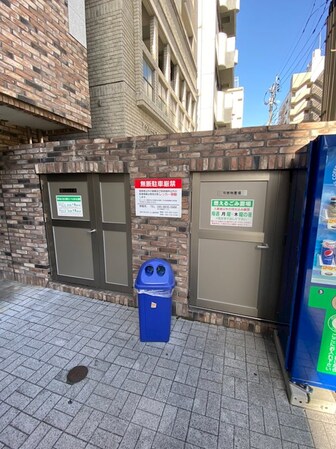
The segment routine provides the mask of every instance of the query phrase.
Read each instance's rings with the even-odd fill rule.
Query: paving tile
[[[37,449],[51,449],[55,447],[54,445],[58,440],[62,434],[61,430],[55,428],[51,428],[46,435],[45,435],[36,448]]]
[[[78,434],[85,424],[86,422],[89,418],[92,412],[92,409],[86,406],[82,406],[78,412],[76,414],[73,420],[71,421],[66,429],[66,432],[75,436],[78,435]]]
[[[17,391],[13,392],[10,396],[6,398],[6,403],[20,410],[24,410],[31,401],[32,399],[22,394]]]
[[[281,439],[275,438],[257,433],[253,432],[250,432],[250,438],[251,446],[256,449],[263,449],[267,448],[278,449],[282,449],[282,444]]]
[[[129,422],[114,416],[106,414],[99,425],[99,428],[103,429],[112,433],[119,436],[124,436],[125,433],[128,426]]]
[[[160,417],[156,415],[146,412],[142,410],[136,410],[132,418],[132,422],[139,425],[155,431],[158,427],[160,422]]]
[[[163,412],[165,404],[161,402],[151,399],[144,397],[142,397],[139,402],[138,407],[141,411],[142,410],[161,416]]]
[[[235,427],[234,442],[234,448],[245,449],[250,449],[250,433],[248,429],[246,429],[239,427]]]
[[[234,449],[234,439],[235,429],[233,425],[228,424],[224,422],[221,422],[220,425],[218,439],[218,449]],[[237,449],[240,447],[236,446]]]
[[[193,428],[216,435],[218,434],[219,424],[219,420],[217,420],[201,415],[194,413],[192,413],[190,421],[190,427]]]
[[[21,412],[11,421],[11,425],[17,429],[29,435],[35,430],[38,425],[39,425],[40,421],[22,412]]]
[[[146,428],[143,428],[140,435],[136,445],[135,449],[150,449],[152,448],[152,444],[155,436],[155,432]]]
[[[90,441],[91,438],[97,428],[103,419],[105,415],[101,412],[97,410],[93,410],[88,419],[77,435],[80,438],[86,441]]]
[[[7,426],[0,434],[0,442],[4,443],[7,446],[12,449],[19,449],[25,441],[27,439],[28,435],[15,428],[11,426]]]
[[[175,438],[180,439],[184,441],[186,439],[188,431],[191,413],[191,412],[182,409],[178,409],[172,434]]]
[[[127,420],[131,420],[137,407],[140,400],[141,396],[133,393],[129,394],[127,399],[119,415],[120,418]]]
[[[175,394],[180,394],[189,398],[194,398],[195,396],[195,391],[196,391],[195,387],[194,387],[176,382],[173,382],[171,388],[171,392]]]
[[[128,379],[124,379],[126,380],[122,383],[121,388],[131,393],[135,393],[141,395],[142,395],[146,387],[146,385],[140,382],[135,381]]]
[[[120,444],[119,449],[135,449],[137,443],[140,436],[141,435],[142,427],[139,426],[132,423],[130,423],[124,436]]]
[[[10,405],[5,404],[5,407],[1,417],[0,418],[0,432],[2,432],[7,426],[19,413],[19,411],[14,408],[9,406]]]
[[[70,449],[68,448],[75,449],[83,449],[85,448],[87,443],[78,439],[73,436],[63,433],[54,445],[54,449]]]
[[[188,397],[177,394],[171,392],[168,397],[167,399],[167,403],[171,405],[176,406],[183,409],[191,411],[193,407],[193,399]]]
[[[184,442],[176,439],[172,437],[159,433],[157,433],[154,440],[152,447],[154,449],[184,449]]]
[[[270,408],[265,408],[264,411],[264,417],[265,433],[270,436],[277,437],[275,438],[280,438],[281,436],[279,422],[279,418],[276,410],[268,409]]]
[[[178,408],[167,404],[164,409],[160,422],[158,430],[160,432],[167,435],[171,435],[173,431],[175,419],[176,419]]]
[[[261,406],[249,405],[249,422],[250,430],[256,432],[263,433],[261,434],[265,433],[265,429],[264,418],[263,408]]]
[[[187,441],[189,443],[198,447],[206,449],[212,449],[216,447],[217,447],[217,436],[212,435],[212,434],[200,431],[195,429],[189,428],[188,432]]]
[[[281,436],[283,440],[299,444],[301,444],[309,446],[313,446],[313,442],[312,438],[311,433],[307,431],[303,431],[295,428],[290,427],[286,427],[281,425],[280,428],[281,432]]]
[[[336,441],[335,440],[331,443],[329,440],[326,430],[324,426],[324,423],[312,420],[311,419],[310,425],[310,429],[311,433],[314,443],[316,449],[331,449],[336,446]]]
[[[249,400],[251,404],[263,406],[264,407],[275,408],[275,404],[274,393],[272,387],[268,385],[261,385],[256,383],[248,382],[248,390]]]
[[[222,409],[221,416],[221,421],[225,422],[229,424],[247,429],[249,425],[248,421],[248,417],[246,414],[240,413],[227,409]]]

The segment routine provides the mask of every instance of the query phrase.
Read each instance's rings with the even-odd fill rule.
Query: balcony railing
[[[217,40],[216,45],[218,66],[219,70],[222,70],[232,68],[237,64],[238,60],[238,50],[235,49],[236,44],[236,37],[227,37],[226,33],[220,32],[217,35]]]
[[[219,0],[219,2],[220,12],[223,13],[230,11],[237,11],[237,13],[240,9],[240,0]]]
[[[224,91],[217,91],[215,99],[215,112],[214,110],[216,124],[219,126],[242,127],[243,103],[243,88],[237,88],[235,89],[231,89]]]

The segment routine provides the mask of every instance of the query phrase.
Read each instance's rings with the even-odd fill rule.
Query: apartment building
[[[306,122],[319,121],[321,114],[323,83],[324,57],[321,53],[321,49],[316,49],[313,53],[311,62],[308,67],[306,72],[297,73],[292,75],[290,90],[285,99],[281,105],[279,110],[278,123],[282,124]]]
[[[238,51],[236,47],[236,17],[240,7],[240,0],[199,0],[198,29],[198,78],[197,82],[198,92],[198,114],[197,129],[201,131],[222,127],[237,128],[242,127],[244,91],[235,83],[234,68],[238,61]]]
[[[56,0],[51,2],[28,0],[24,2],[17,0],[1,0],[0,5],[1,26],[0,31],[0,57],[1,61],[0,80],[0,148],[21,143],[37,142],[43,140],[47,134],[58,132],[87,131],[91,124],[90,113],[85,24],[85,7],[84,0],[70,0],[66,1]]]
[[[325,57],[325,64],[324,75],[323,90],[322,103],[321,120],[328,121],[336,120],[336,34],[335,30],[336,26],[336,0],[332,0],[330,4],[329,12],[327,20],[326,46]]]
[[[122,0],[86,0],[86,12],[92,127],[89,133],[89,137],[102,137],[125,136],[191,131],[196,130],[196,109],[197,93],[196,89],[197,15],[197,0]]]

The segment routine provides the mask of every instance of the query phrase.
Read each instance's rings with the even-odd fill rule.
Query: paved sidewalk
[[[307,412],[288,404],[273,342],[258,335],[174,318],[170,342],[166,344],[145,344],[139,342],[137,310],[52,290],[22,285],[14,282],[0,281],[0,449],[50,449],[183,449],[201,448],[208,449],[305,449],[310,448],[329,449],[336,448],[336,418],[326,414]],[[69,369],[79,364],[88,366],[89,371],[86,379],[72,386],[66,383],[66,376]]]

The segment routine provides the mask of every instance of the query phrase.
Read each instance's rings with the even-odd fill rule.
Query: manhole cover
[[[69,371],[67,375],[67,382],[70,384],[74,384],[81,381],[82,380],[87,376],[88,372],[88,368],[85,366],[76,366]]]

